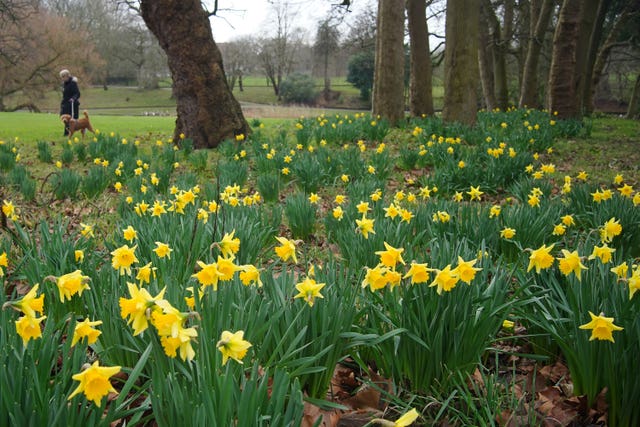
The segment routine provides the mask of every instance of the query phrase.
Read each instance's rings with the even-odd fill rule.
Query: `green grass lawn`
[[[132,87],[111,86],[106,90],[101,86],[84,86],[80,81],[81,97],[81,109],[88,110],[91,115],[144,115],[150,113],[166,115],[175,114],[175,102],[171,97],[171,89],[167,87],[149,90]],[[244,90],[240,91],[237,83],[234,88],[233,94],[240,102],[276,105],[283,105],[278,100],[272,88],[264,77],[256,76],[248,76],[243,79]],[[346,108],[367,109],[366,104],[359,99],[359,90],[346,81],[346,77],[336,77],[331,79],[332,90],[340,92],[340,96],[334,102],[332,106],[338,108]],[[60,91],[56,89],[44,93],[40,99],[30,100],[43,112],[57,114],[59,110],[60,96]],[[441,109],[444,92],[443,86],[436,84],[433,89],[434,102],[436,109]],[[23,99],[7,98],[7,105],[14,105],[27,101]],[[323,79],[316,78],[316,87],[319,92],[323,86]]]
[[[13,140],[17,137],[19,141],[32,142],[44,140],[49,141],[63,141],[67,139],[63,135],[63,126],[57,114],[17,112],[13,113],[0,113],[0,140]],[[96,114],[90,114],[91,122],[94,128],[102,132],[113,132],[127,138],[163,138],[172,134],[175,121],[175,117],[147,117],[125,116],[112,116]]]

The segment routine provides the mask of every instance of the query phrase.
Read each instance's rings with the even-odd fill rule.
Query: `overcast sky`
[[[258,36],[268,34],[270,29],[273,25],[274,7],[274,0],[218,0],[218,16],[211,17],[211,24],[215,42],[226,42],[241,36],[250,35]],[[294,26],[305,29],[310,42],[315,35],[318,22],[325,18],[332,9],[336,9],[335,5],[341,3],[341,0],[282,0],[281,3],[288,3],[288,8],[294,17]],[[350,12],[347,12],[347,19],[357,14],[360,10],[368,5],[377,5],[377,0],[351,0]],[[211,7],[214,0],[207,0],[206,3]]]

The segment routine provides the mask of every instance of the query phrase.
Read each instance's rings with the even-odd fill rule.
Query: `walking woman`
[[[60,106],[60,116],[67,114],[71,115],[73,119],[78,119],[80,101],[79,103],[80,93],[77,82],[77,78],[72,76],[68,69],[64,69],[60,71],[60,77],[63,81],[62,92],[62,100]],[[64,136],[68,136],[69,132],[67,125],[65,123]]]

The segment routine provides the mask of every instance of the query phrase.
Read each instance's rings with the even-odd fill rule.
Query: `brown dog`
[[[68,114],[61,115],[60,118],[67,126],[69,130],[69,138],[71,138],[76,131],[81,131],[83,139],[87,130],[95,134],[95,132],[90,122],[89,117],[86,111],[83,111],[84,118],[78,119],[74,119]]]

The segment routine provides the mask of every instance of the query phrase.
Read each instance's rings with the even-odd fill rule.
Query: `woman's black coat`
[[[63,93],[62,100],[60,106],[60,115],[67,114],[72,115],[72,99],[73,101],[73,118],[77,119],[78,118],[80,102],[79,103],[80,93],[77,83],[77,79],[75,77],[71,77],[63,83],[62,91]]]

